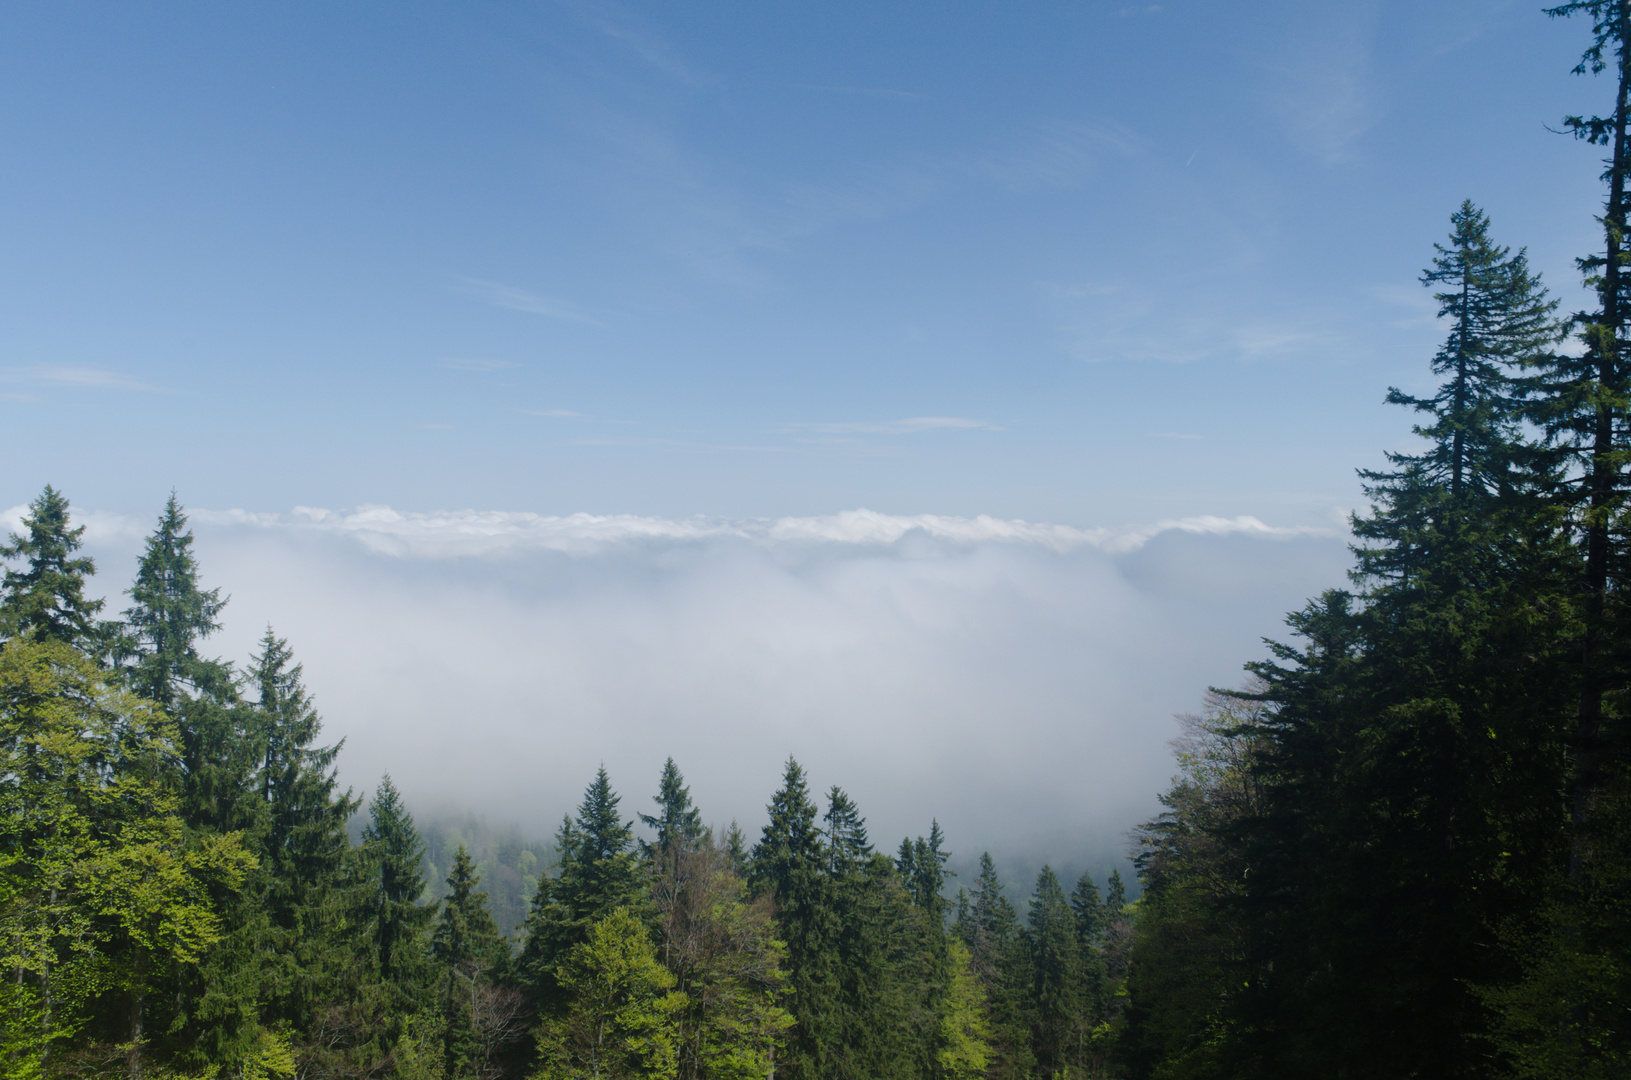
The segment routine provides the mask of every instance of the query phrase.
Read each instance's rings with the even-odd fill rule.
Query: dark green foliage
[[[1081,1066],[1095,1017],[1090,1010],[1095,998],[1089,979],[1089,969],[1077,934],[1075,918],[1059,880],[1051,868],[1044,866],[1038,877],[1027,917],[1026,941],[1030,954],[1029,1010],[1032,1052],[1043,1075],[1052,1076]]]
[[[1078,940],[1084,948],[1092,948],[1097,946],[1107,926],[1109,909],[1101,897],[1098,889],[1089,872],[1084,872],[1078,881],[1070,897],[1070,905],[1074,916]],[[1119,883],[1119,871],[1116,876]]]
[[[725,842],[725,850],[729,860],[731,871],[737,876],[746,880],[748,873],[748,852],[745,833],[734,819],[727,832]]]
[[[639,814],[640,822],[655,831],[655,839],[649,845],[642,842],[642,850],[649,858],[653,852],[694,847],[704,835],[700,812],[692,804],[689,789],[685,786],[683,777],[672,758],[667,758],[660,781],[659,792],[653,799],[662,811],[656,815]]]
[[[198,656],[196,644],[220,628],[217,618],[225,604],[218,589],[205,591],[199,588],[197,562],[191,550],[193,538],[177,496],[172,492],[154,534],[149,537],[130,591],[132,606],[124,612],[127,639],[122,648],[122,658],[128,663],[130,683],[139,693],[167,708],[174,708],[183,697],[191,695],[229,696],[230,676],[218,665]]]
[[[448,893],[443,900],[440,917],[431,939],[431,956],[438,969],[440,1018],[443,1036],[443,1061],[448,1076],[470,1076],[482,1071],[503,1049],[484,1038],[484,1012],[491,1008],[495,971],[501,970],[509,958],[509,946],[502,940],[488,907],[486,894],[478,890],[479,878],[472,860],[462,846],[457,849],[447,881]]]
[[[425,844],[427,875],[431,880],[446,879],[458,847],[464,847],[474,862],[488,896],[489,907],[501,934],[508,940],[524,925],[538,882],[546,867],[556,860],[551,842],[527,836],[515,825],[496,825],[477,815],[444,806],[416,812],[414,821]]]
[[[0,640],[16,635],[53,639],[97,654],[105,634],[96,617],[104,602],[84,597],[85,581],[96,572],[92,558],[73,555],[80,548],[85,527],[69,527],[69,501],[49,485],[31,502],[23,523],[26,535],[11,534],[8,543],[0,546],[0,559],[26,561],[23,569],[6,569],[0,589]]]
[[[300,1023],[335,995],[334,955],[343,951],[352,857],[345,825],[361,803],[338,791],[334,768],[340,745],[316,746],[322,725],[302,682],[302,670],[285,641],[267,630],[247,675],[258,696],[254,711],[257,742],[263,752],[256,784],[269,812],[261,849],[261,871],[266,884],[267,949],[271,990],[262,995],[267,1014],[287,1023]]]
[[[831,944],[835,930],[824,874],[825,853],[816,824],[818,809],[810,797],[802,768],[791,757],[785,768],[782,785],[767,808],[769,820],[751,856],[748,882],[753,895],[770,897],[775,906],[780,936],[788,946],[789,1008],[797,1022],[790,1035],[781,1066],[795,1080],[825,1076],[833,1039],[829,1028],[821,1021],[834,1013],[838,979]]]
[[[1002,1077],[1028,1076],[1036,1065],[1029,1032],[1030,954],[1020,934],[1018,914],[1005,895],[1004,886],[989,853],[982,853],[978,880],[965,917],[956,929],[970,951],[973,973],[983,987],[989,1004],[995,1055],[994,1075]]]
[[[569,950],[586,941],[590,927],[620,908],[642,908],[644,885],[641,867],[633,848],[632,823],[623,820],[618,809],[619,801],[602,766],[586,791],[575,819],[564,819],[555,839],[558,861],[556,876],[540,880],[526,925],[526,940],[519,962],[519,978],[546,1002],[553,1002],[556,993],[555,968]]]
[[[379,982],[396,991],[393,997],[411,1005],[427,975],[425,955],[429,925],[436,915],[436,908],[418,903],[427,886],[422,870],[424,849],[411,817],[388,774],[382,778],[368,807],[370,821],[362,836],[362,854],[368,886],[361,896],[361,912],[373,939],[375,964]]]

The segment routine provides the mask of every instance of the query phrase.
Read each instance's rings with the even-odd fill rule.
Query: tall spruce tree
[[[6,569],[0,589],[0,640],[13,636],[54,639],[94,653],[103,647],[104,629],[96,618],[104,603],[84,596],[86,580],[96,572],[93,559],[73,554],[81,547],[85,526],[70,527],[69,501],[48,484],[29,506],[23,520],[24,534],[11,533],[8,542],[0,547],[0,560],[24,559],[23,569]]]
[[[1601,218],[1604,248],[1576,261],[1598,301],[1593,309],[1575,313],[1571,321],[1584,351],[1577,356],[1563,352],[1553,358],[1544,375],[1547,392],[1540,415],[1550,434],[1573,453],[1576,465],[1572,501],[1581,524],[1583,616],[1579,661],[1581,669],[1578,709],[1570,739],[1574,770],[1569,806],[1576,833],[1568,871],[1572,886],[1588,886],[1594,799],[1605,780],[1605,760],[1624,756],[1631,739],[1627,724],[1605,703],[1626,680],[1624,587],[1631,559],[1623,517],[1627,491],[1627,424],[1631,417],[1631,358],[1626,355],[1627,328],[1631,320],[1631,275],[1627,269],[1628,176],[1631,166],[1631,0],[1575,0],[1546,10],[1553,18],[1583,15],[1592,21],[1592,41],[1574,70],[1577,75],[1609,73],[1614,85],[1613,108],[1605,115],[1570,115],[1563,124],[1576,138],[1608,148],[1602,177],[1608,188]]]
[[[486,1045],[483,1035],[484,992],[492,985],[493,975],[508,959],[509,951],[488,908],[486,892],[478,890],[479,873],[463,844],[457,848],[446,883],[449,891],[442,903],[440,918],[431,939],[431,955],[439,970],[444,1065],[448,1076],[461,1077],[474,1076],[483,1071],[496,1048]]]
[[[705,831],[699,810],[693,806],[689,790],[673,758],[669,757],[665,762],[659,785],[659,791],[653,800],[661,810],[657,815],[639,814],[640,822],[655,832],[655,839],[649,844],[642,841],[641,848],[648,858],[669,849],[694,847],[701,839]]]
[[[788,946],[789,1010],[797,1019],[778,1070],[797,1080],[811,1080],[828,1075],[828,1061],[836,1046],[837,977],[833,952],[835,932],[824,870],[826,855],[817,824],[818,808],[810,798],[804,771],[795,759],[788,758],[781,786],[768,806],[768,821],[750,859],[749,887],[755,896],[768,896],[774,901],[780,936]]]
[[[644,909],[645,892],[642,869],[634,851],[632,823],[621,818],[618,795],[613,791],[603,765],[587,788],[575,819],[565,818],[556,836],[558,865],[556,877],[540,879],[526,926],[526,939],[519,961],[519,976],[549,1009],[560,1007],[556,969],[568,951],[587,941],[590,927],[622,907],[638,912]]]
[[[864,819],[856,805],[840,787],[833,785],[828,796],[828,806],[823,817],[828,874],[835,879],[857,872],[873,855],[874,849],[869,839]]]
[[[205,660],[197,652],[197,644],[220,628],[218,617],[226,602],[219,589],[203,590],[199,586],[197,561],[192,551],[193,537],[177,495],[172,491],[154,533],[147,540],[130,594],[133,605],[123,613],[129,642],[123,647],[134,689],[167,709],[174,709],[183,697],[200,694],[228,697],[231,677],[221,665]]]
[[[984,990],[989,1005],[994,1056],[993,1075],[1007,1079],[1030,1076],[1037,1064],[1031,1048],[1028,1001],[1030,978],[1030,956],[1020,933],[1018,913],[1006,896],[1004,886],[989,852],[983,852],[968,915],[959,933],[970,951],[971,970]]]
[[[165,709],[175,720],[180,743],[179,778],[182,817],[192,829],[209,836],[241,835],[251,850],[263,850],[269,808],[254,789],[254,775],[262,754],[252,707],[243,701],[232,665],[200,655],[199,644],[220,627],[218,617],[225,603],[218,589],[202,590],[188,519],[173,491],[140,558],[114,659],[134,689]],[[255,1053],[263,1038],[259,1004],[266,995],[269,925],[263,895],[269,881],[264,867],[251,874],[241,890],[223,891],[215,898],[222,910],[224,937],[201,964],[173,971],[175,986],[160,998],[175,1012],[157,1019],[189,1066],[207,1061],[238,1063]]]
[[[258,696],[253,708],[255,742],[262,754],[254,784],[269,816],[260,854],[266,885],[264,903],[267,919],[272,991],[265,995],[264,1010],[275,1022],[303,1023],[320,1003],[332,999],[344,945],[346,896],[351,887],[351,850],[345,827],[360,803],[339,789],[334,764],[342,745],[317,746],[322,726],[286,640],[276,636],[269,627],[246,675]]]
[[[389,1046],[401,1032],[403,1022],[422,1004],[429,974],[426,957],[428,927],[437,914],[435,906],[419,903],[426,887],[423,869],[424,846],[397,789],[387,773],[378,784],[368,808],[370,821],[361,834],[368,889],[360,896],[361,915],[372,936],[377,977],[386,994],[393,1029],[386,1034]]]
[[[1355,521],[1358,596],[1333,592],[1289,621],[1310,647],[1276,650],[1277,661],[1248,666],[1266,680],[1265,809],[1239,826],[1251,850],[1246,901],[1256,915],[1249,929],[1257,978],[1238,1004],[1251,1010],[1252,1054],[1286,1072],[1346,1070],[1383,1077],[1417,1069],[1448,1077],[1480,1074],[1486,1013],[1473,987],[1504,975],[1495,926],[1525,909],[1545,862],[1558,779],[1557,702],[1569,696],[1560,658],[1573,631],[1561,575],[1567,561],[1558,518],[1542,497],[1551,478],[1545,458],[1521,438],[1522,369],[1549,362],[1551,304],[1523,258],[1493,244],[1484,215],[1464,203],[1423,284],[1433,287],[1451,331],[1433,366],[1446,381],[1432,398],[1390,397],[1434,416],[1417,431],[1430,445],[1418,455],[1391,455],[1392,471],[1362,473],[1374,503],[1370,517]]]
[[[1030,1009],[1032,1048],[1042,1075],[1054,1076],[1081,1068],[1085,1037],[1092,1019],[1089,1015],[1090,996],[1086,971],[1076,931],[1074,915],[1055,872],[1045,865],[1038,876],[1027,917],[1026,937],[1031,957]]]

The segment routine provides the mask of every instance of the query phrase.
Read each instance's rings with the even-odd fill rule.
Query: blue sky
[[[760,516],[867,508],[896,513],[981,513],[1090,526],[1213,513],[1302,525],[1356,502],[1353,471],[1402,438],[1407,417],[1379,403],[1388,384],[1420,385],[1437,336],[1416,277],[1464,196],[1489,209],[1497,237],[1528,248],[1555,288],[1573,296],[1572,257],[1589,249],[1597,186],[1593,152],[1544,129],[1603,98],[1604,85],[1568,75],[1586,26],[1548,21],[1532,3],[573,4],[9,5],[0,49],[0,237],[0,376],[11,504],[51,481],[87,505],[144,510],[174,485],[190,504],[283,511],[296,504]]]
[[[941,818],[954,840],[1075,860],[1109,857],[1169,774],[1170,715],[1238,678],[1286,610],[1344,577],[1344,515],[1361,500],[1353,471],[1408,443],[1409,416],[1381,403],[1389,384],[1423,392],[1441,331],[1418,277],[1464,197],[1488,209],[1499,241],[1523,247],[1567,305],[1580,303],[1572,259],[1593,250],[1599,152],[1548,131],[1567,113],[1600,111],[1608,86],[1569,74],[1589,28],[1500,0],[790,4],[8,4],[0,37],[0,517],[12,525],[46,482],[74,500],[115,611],[141,540],[172,487],[195,513],[206,581],[233,594],[219,648],[241,660],[268,621],[290,636],[359,787],[390,768],[412,797],[461,799],[547,830],[602,761],[636,794],[674,753],[711,818],[753,817],[788,752],[806,758],[817,785],[846,784],[888,837]]]

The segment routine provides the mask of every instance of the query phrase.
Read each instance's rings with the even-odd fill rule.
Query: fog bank
[[[1283,613],[1342,580],[1349,558],[1338,530],[1277,530],[1253,519],[1199,518],[1125,529],[1080,529],[983,518],[899,517],[866,512],[750,522],[469,512],[413,515],[376,507],[349,512],[191,512],[204,583],[231,594],[223,630],[205,650],[243,662],[268,622],[292,643],[333,739],[344,738],[343,780],[366,790],[387,770],[414,803],[453,802],[532,831],[547,831],[576,803],[598,764],[605,763],[629,813],[648,807],[664,757],[677,759],[707,820],[757,829],[788,754],[801,760],[817,792],[838,783],[859,802],[878,844],[887,849],[939,819],[960,862],[987,846],[1018,862],[1099,863],[1123,848],[1126,829],[1151,812],[1170,775],[1171,713],[1193,709],[1207,685],[1237,685],[1243,661],[1263,656],[1262,636],[1281,636]],[[149,521],[97,513],[81,514],[104,592],[126,588]],[[23,507],[4,515],[14,529]]]

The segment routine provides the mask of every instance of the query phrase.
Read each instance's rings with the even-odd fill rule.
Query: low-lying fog
[[[939,819],[960,865],[989,847],[1008,865],[1106,866],[1124,850],[1126,830],[1153,811],[1171,773],[1172,713],[1194,709],[1207,685],[1238,685],[1243,661],[1263,656],[1262,636],[1284,636],[1283,614],[1345,578],[1345,531],[1274,530],[1252,519],[1191,519],[1139,529],[1083,530],[986,519],[894,517],[858,511],[829,517],[736,522],[469,512],[418,516],[368,508],[269,515],[192,510],[203,581],[232,595],[222,631],[205,650],[243,662],[268,622],[292,643],[333,739],[345,738],[342,779],[365,791],[387,770],[414,805],[455,804],[547,836],[603,761],[630,814],[648,807],[664,757],[676,758],[706,819],[757,831],[789,753],[804,765],[817,792],[841,784],[866,813],[874,840],[887,850]],[[104,592],[126,588],[150,520],[81,512]]]

